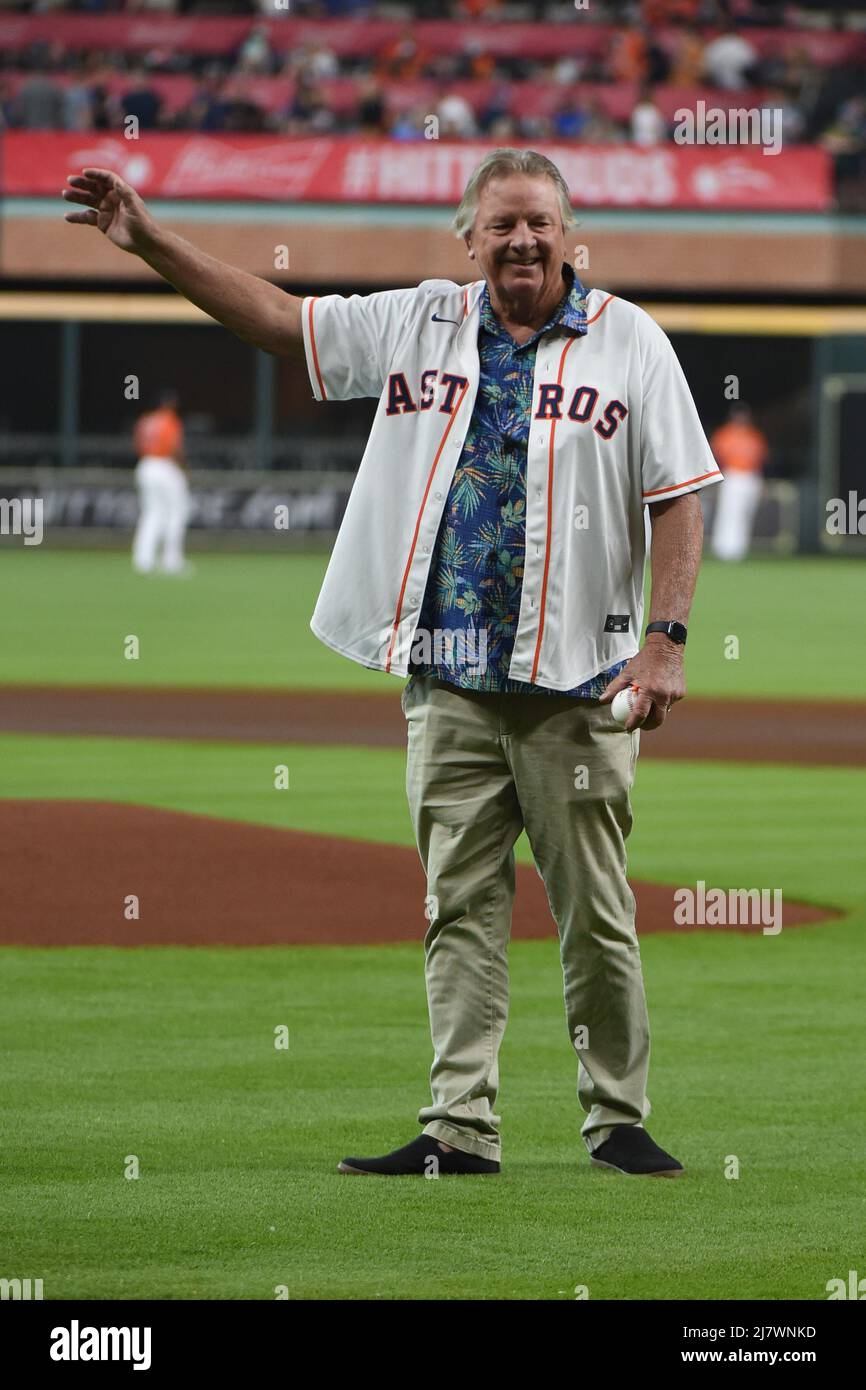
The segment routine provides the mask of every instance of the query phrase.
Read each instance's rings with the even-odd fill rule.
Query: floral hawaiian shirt
[[[500,693],[561,694],[595,700],[626,663],[621,662],[574,689],[562,692],[508,677],[520,608],[525,546],[526,470],[536,352],[541,337],[555,327],[580,335],[587,333],[585,291],[567,262],[562,273],[569,287],[548,322],[523,344],[518,345],[496,317],[485,285],[481,298],[479,335],[480,381],[471,422],[445,506],[412,649],[410,673],[433,675],[464,688]]]

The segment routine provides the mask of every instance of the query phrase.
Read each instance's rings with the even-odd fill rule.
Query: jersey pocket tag
[[[609,633],[613,633],[628,632],[630,627],[630,614],[607,614],[604,626],[604,632]]]

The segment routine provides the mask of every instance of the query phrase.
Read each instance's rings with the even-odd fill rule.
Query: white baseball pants
[[[140,512],[133,542],[133,568],[144,574],[160,568],[164,573],[181,573],[184,568],[184,539],[190,511],[190,494],[185,472],[173,460],[147,455],[139,460],[134,472],[140,501]]]
[[[718,496],[712,534],[711,549],[716,558],[727,560],[739,560],[745,557],[749,548],[755,514],[762,494],[762,478],[760,474],[732,470],[726,474]]]

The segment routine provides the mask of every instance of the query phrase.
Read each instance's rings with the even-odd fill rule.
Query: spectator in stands
[[[489,81],[494,76],[495,68],[495,61],[479,40],[473,39],[466,45],[458,71],[458,75],[464,79]]]
[[[802,121],[797,138],[805,140],[816,127],[815,116],[822,85],[821,72],[804,46],[800,45],[775,63],[771,61],[763,65],[763,77],[770,85],[778,87],[786,95],[783,105],[796,107]]]
[[[23,82],[12,104],[11,123],[20,128],[32,130],[58,130],[64,127],[65,105],[64,91],[60,84],[45,75],[35,73]]]
[[[340,75],[340,68],[336,55],[326,44],[309,42],[287,52],[283,70],[286,74],[297,75],[301,73],[315,81],[329,80]]]
[[[488,133],[490,139],[500,146],[513,146],[519,140],[521,132],[519,126],[513,117],[508,114],[502,114],[492,124]]]
[[[427,59],[414,38],[411,25],[407,25],[397,36],[386,45],[379,55],[376,71],[381,80],[386,81],[390,79],[412,80],[421,76]]]
[[[84,78],[76,76],[66,88],[64,94],[64,111],[63,126],[67,131],[83,131],[92,129],[93,119],[93,90]]]
[[[370,75],[361,83],[355,115],[355,121],[361,133],[367,135],[380,135],[386,133],[387,128],[385,99],[381,84],[375,76]]]
[[[424,66],[424,76],[442,86],[451,84],[459,79],[460,63],[459,54],[441,53],[430,54]]]
[[[477,134],[477,125],[472,107],[463,96],[453,92],[445,95],[438,101],[435,110],[439,123],[439,134],[441,138],[474,138]]]
[[[143,68],[139,66],[130,73],[129,80],[130,85],[122,94],[120,105],[123,118],[136,117],[139,130],[154,130],[160,125],[161,103],[160,97],[150,84]]]
[[[704,52],[704,67],[706,78],[712,85],[727,90],[742,90],[756,79],[759,59],[759,54],[753,45],[738,32],[735,24],[728,23],[721,34],[708,44]]]
[[[702,80],[704,69],[704,42],[697,31],[685,28],[679,35],[675,48],[669,80],[674,86],[687,87],[699,86]]]
[[[178,123],[185,128],[190,128],[208,132],[224,131],[230,127],[231,113],[231,102],[226,93],[228,76],[218,67],[212,65],[203,76],[202,84],[187,109],[182,114]]]
[[[854,155],[861,154],[866,146],[866,100],[862,97],[854,97],[844,103],[834,120],[822,135],[819,142],[834,155]]]
[[[652,85],[666,82],[669,78],[671,67],[671,60],[665,47],[657,42],[650,31],[647,37],[646,57],[647,65],[647,82]]]
[[[551,66],[549,76],[551,81],[559,85],[572,85],[580,79],[583,72],[584,65],[581,59],[573,55],[563,55],[556,59]]]
[[[297,81],[294,94],[287,113],[288,133],[302,134],[309,130],[318,133],[324,133],[333,129],[336,123],[335,116],[326,99],[320,86],[302,74]]]
[[[588,112],[580,106],[574,97],[570,97],[559,106],[552,118],[552,123],[555,136],[560,139],[571,140],[580,138],[586,127],[588,120]]]
[[[393,117],[389,132],[391,138],[402,142],[417,141],[425,138],[425,122],[428,112],[421,106],[413,108],[408,108],[397,113]]]
[[[485,135],[489,135],[502,119],[510,116],[513,89],[510,83],[502,82],[496,86],[485,103],[478,112],[478,126]]]
[[[859,212],[866,211],[866,98],[854,97],[845,102],[835,119],[820,138],[819,143],[834,156],[838,199],[839,206],[846,211]]]
[[[779,75],[779,84],[796,96],[799,105],[803,106],[813,103],[820,87],[820,73],[806,46],[800,43],[796,48],[792,49],[783,59],[782,71]]]
[[[648,65],[646,32],[642,26],[638,26],[615,30],[612,37],[608,61],[610,75],[615,82],[642,84],[648,79]]]
[[[270,46],[267,25],[260,24],[253,27],[240,46],[237,57],[237,69],[242,72],[268,74],[274,71],[276,62]]]
[[[265,112],[258,102],[246,92],[235,88],[230,105],[226,129],[238,133],[261,133],[268,129],[268,120]]]
[[[664,117],[654,101],[650,87],[648,85],[643,88],[633,109],[630,120],[630,136],[633,143],[644,148],[664,142],[668,136],[668,128]]]
[[[623,141],[625,137],[622,128],[607,113],[603,108],[599,99],[595,97],[591,97],[584,102],[587,119],[582,134],[582,143],[591,144],[615,143]]]
[[[717,501],[712,532],[712,551],[716,558],[731,561],[741,560],[748,553],[754,519],[762,492],[762,475],[769,449],[766,437],[753,423],[750,407],[744,403],[736,403],[730,409],[728,422],[717,429],[710,438],[710,445],[725,478]]]
[[[115,128],[117,124],[117,108],[106,85],[98,82],[91,87],[92,105],[92,129],[96,131],[104,131]]]
[[[330,80],[339,76],[340,72],[339,63],[336,55],[333,51],[324,41],[310,44],[305,66],[310,74],[318,81]]]
[[[782,146],[783,148],[800,142],[805,128],[805,119],[803,113],[783,88],[772,88],[765,93],[761,108],[769,111],[781,113],[775,119],[780,122]]]

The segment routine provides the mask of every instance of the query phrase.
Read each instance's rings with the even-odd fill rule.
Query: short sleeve
[[[703,429],[689,386],[670,341],[658,325],[647,316],[643,360],[643,390],[640,445],[643,502],[649,504],[681,495],[721,481],[722,477]]]
[[[302,304],[302,325],[307,365],[314,398],[323,402],[380,396],[394,353],[420,294],[417,288],[376,292],[369,295],[306,297]]]

